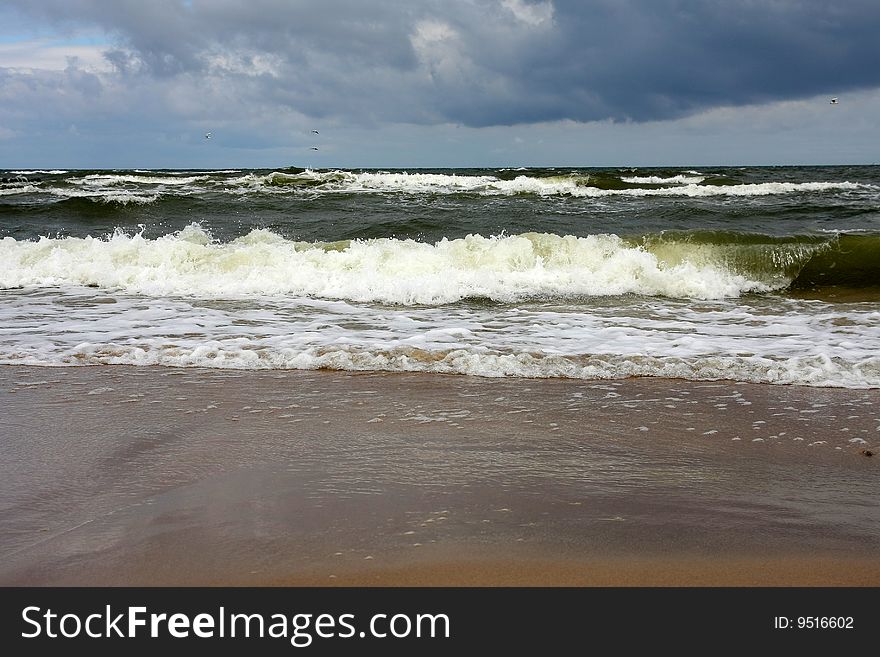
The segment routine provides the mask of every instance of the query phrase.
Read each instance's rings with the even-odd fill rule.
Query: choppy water
[[[0,180],[0,363],[59,365],[117,363],[250,368],[316,368],[441,372],[495,376],[610,378],[637,375],[852,387],[880,387],[880,168],[863,166],[672,169],[553,169],[358,171],[267,170],[185,171],[4,171]]]

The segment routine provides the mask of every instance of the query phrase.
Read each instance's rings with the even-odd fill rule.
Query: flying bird
[[[319,131],[314,129],[311,132],[314,134],[319,134]]]
[[[213,135],[212,136],[212,132],[207,132],[204,136],[205,139],[211,139]]]
[[[838,104],[838,98],[836,97],[834,97],[830,99],[830,104]]]
[[[319,149],[316,147],[311,147],[310,150],[318,151]]]

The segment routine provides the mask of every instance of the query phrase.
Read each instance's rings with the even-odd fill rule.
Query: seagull
[[[316,147],[311,147],[310,150],[318,151],[319,149]]]
[[[311,132],[314,134],[319,134],[319,131],[314,129]]]
[[[838,98],[836,97],[834,97],[830,99],[830,104],[838,104]]]
[[[211,139],[212,137],[212,132],[207,132],[204,136],[205,139]]]

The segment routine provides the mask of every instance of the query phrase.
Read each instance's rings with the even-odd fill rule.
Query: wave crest
[[[632,294],[700,298],[724,298],[752,291],[765,291],[787,284],[785,276],[763,277],[711,255],[711,246],[674,251],[668,242],[653,246],[628,242],[616,235],[564,236],[541,233],[488,237],[477,235],[431,243],[387,238],[326,243],[292,242],[266,230],[255,230],[226,244],[217,243],[208,232],[194,224],[176,233],[152,240],[118,231],[108,238],[41,238],[37,243],[6,238],[0,243],[0,253],[6,265],[0,273],[0,287],[93,286],[155,296],[175,295],[234,298],[243,295],[285,295],[410,305],[450,304],[468,298],[484,298],[503,303],[532,298],[564,298]]]
[[[257,191],[262,190],[279,192],[304,189],[317,192],[358,193],[380,192],[393,193],[470,194],[485,196],[527,194],[543,196],[599,197],[616,196],[675,196],[698,197],[721,196],[758,196],[862,189],[869,187],[861,183],[844,182],[786,182],[740,183],[726,179],[686,175],[664,177],[574,173],[538,176],[520,175],[510,178],[487,175],[465,175],[440,173],[321,171],[307,170],[292,172],[275,172],[265,175],[249,174],[231,181],[242,191]]]

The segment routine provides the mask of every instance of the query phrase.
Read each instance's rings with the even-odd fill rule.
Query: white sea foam
[[[47,174],[65,174],[70,172],[67,170],[18,170],[10,172],[13,174],[22,175]]]
[[[195,174],[200,175],[210,175],[234,173],[240,173],[241,169],[133,169],[134,172],[140,174],[155,175],[159,174],[171,176],[187,176]]]
[[[0,187],[0,196],[8,196],[32,193],[41,191],[39,187],[31,184],[13,187]]]
[[[153,175],[124,175],[102,174],[92,174],[81,177],[71,177],[66,182],[87,186],[96,186],[130,184],[169,185],[173,186],[178,185],[182,186],[209,180],[209,176],[205,175],[195,176],[187,176],[167,175],[163,176]]]
[[[485,298],[507,302],[538,297],[561,298],[631,294],[710,299],[736,296],[747,291],[767,291],[768,283],[751,280],[719,263],[681,261],[671,266],[644,249],[629,245],[613,234],[579,237],[537,233],[499,237],[474,236],[431,243],[387,238],[327,244],[292,242],[265,230],[256,230],[227,244],[216,243],[203,229],[193,224],[178,233],[151,240],[117,231],[110,239],[85,238],[41,239],[37,242],[0,240],[0,288],[64,286],[93,286],[155,296],[188,295],[211,298],[234,298],[251,295],[299,296],[408,305],[453,303],[465,298]]]
[[[609,357],[586,356],[576,357],[523,354],[488,354],[465,350],[442,352],[426,352],[410,349],[399,350],[346,348],[278,351],[259,345],[246,344],[241,347],[225,347],[214,342],[195,347],[157,346],[154,350],[142,346],[79,344],[77,352],[52,357],[48,355],[11,358],[0,353],[0,363],[38,365],[84,365],[113,364],[234,369],[325,369],[354,371],[424,372],[488,377],[559,378],[598,380],[638,377],[654,377],[712,381],[729,380],[759,383],[803,385],[821,387],[880,388],[880,358],[868,364],[830,363],[820,358],[800,358],[784,360],[745,359],[733,356],[693,359],[626,355]]]
[[[621,180],[628,183],[658,185],[662,187],[617,189],[605,189],[594,185],[589,176],[583,173],[568,173],[551,176],[533,176],[526,174],[507,180],[490,175],[475,175],[411,172],[387,172],[317,171],[308,169],[297,173],[277,171],[268,174],[248,173],[218,177],[219,172],[148,172],[75,175],[65,178],[65,185],[40,189],[58,196],[76,196],[79,189],[98,195],[105,195],[124,190],[134,194],[144,203],[148,192],[165,191],[176,194],[187,194],[208,190],[217,193],[237,195],[270,194],[348,194],[371,193],[416,194],[472,194],[482,196],[511,196],[524,194],[542,196],[565,196],[581,198],[683,196],[688,197],[758,196],[878,189],[872,185],[848,182],[775,182],[723,185],[703,185],[704,175],[681,174],[673,176],[624,176]],[[226,174],[237,173],[230,169]]]
[[[99,190],[82,190],[66,188],[47,188],[38,190],[63,199],[74,198],[86,198],[107,203],[130,204],[138,204],[143,205],[153,203],[161,197],[160,192],[149,192],[121,189]]]
[[[786,183],[775,182],[771,183],[740,184],[736,185],[703,185],[689,184],[678,187],[651,189],[595,190],[603,193],[599,195],[660,196],[668,195],[673,196],[704,197],[721,196],[760,196],[810,192],[814,193],[831,191],[852,190],[871,188],[871,186],[859,183],[843,182],[820,182]],[[587,196],[593,194],[581,194]]]
[[[631,176],[621,177],[622,181],[635,184],[697,184],[703,181],[705,177],[701,175],[678,175],[669,177],[651,176]]]
[[[152,203],[161,198],[161,192],[148,192],[122,189],[88,190],[65,188],[41,187],[34,185],[23,185],[23,186],[4,188],[0,186],[0,196],[9,196],[31,194],[44,194],[63,199],[84,198],[107,203],[116,203],[124,205],[131,204],[138,204],[143,205]]]
[[[400,308],[303,299],[259,299],[246,302],[217,304],[181,299],[153,299],[94,291],[39,290],[14,292],[0,309],[0,363],[46,365],[128,364],[251,369],[318,369],[415,371],[486,376],[601,379],[634,376],[654,376],[709,380],[719,379],[821,386],[880,387],[880,328],[877,313],[855,306],[845,309],[790,300],[772,303],[732,301],[709,302],[700,308],[689,303],[633,298],[630,303],[584,309],[444,307]]]
[[[285,193],[306,187],[310,192],[357,193],[379,192],[392,193],[471,193],[490,196],[495,195],[533,194],[544,196],[602,197],[617,196],[678,196],[699,197],[722,196],[749,196],[865,189],[874,187],[862,183],[842,182],[776,182],[730,185],[700,185],[694,176],[657,177],[634,177],[623,179],[640,182],[669,183],[668,187],[641,189],[607,189],[591,186],[588,179],[581,175],[565,175],[542,177],[523,175],[508,181],[487,175],[482,176],[427,173],[352,172],[344,171],[321,172],[308,170],[296,174],[276,172],[266,175],[249,174],[229,181],[239,193],[258,191]]]

